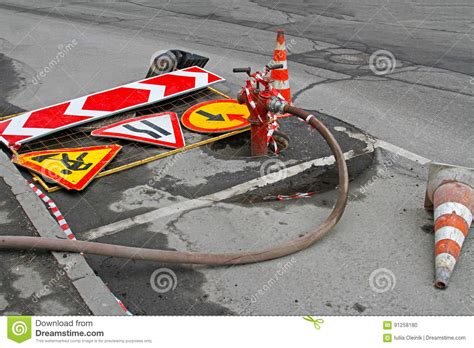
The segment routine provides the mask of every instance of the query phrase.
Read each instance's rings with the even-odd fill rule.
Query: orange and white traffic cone
[[[291,103],[291,94],[289,82],[289,77],[287,63],[287,53],[285,41],[285,37],[283,29],[278,29],[277,32],[276,47],[274,51],[273,64],[282,64],[284,68],[280,69],[276,69],[272,70],[270,76],[273,81],[272,86],[280,92],[287,102]]]
[[[434,206],[435,238],[435,287],[442,289],[447,287],[451,275],[460,256],[463,243],[468,234],[473,217],[474,203],[474,169],[438,164],[430,164],[430,169],[426,195],[425,207]]]

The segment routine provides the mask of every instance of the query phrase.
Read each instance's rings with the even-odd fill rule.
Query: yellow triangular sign
[[[113,145],[85,147],[79,148],[68,148],[49,150],[31,152],[18,155],[13,157],[12,161],[17,164],[33,171],[56,182],[68,189],[75,190],[82,190],[114,157],[121,148],[120,145]]]

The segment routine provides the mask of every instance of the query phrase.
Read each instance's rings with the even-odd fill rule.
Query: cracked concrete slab
[[[140,312],[148,314],[158,313],[170,313],[169,301],[182,301],[172,306],[179,308],[187,303],[192,309],[179,314],[194,314],[194,303],[213,303],[240,315],[303,315],[309,312],[317,312],[323,315],[404,315],[415,313],[422,315],[444,315],[448,313],[467,316],[473,309],[469,289],[460,284],[473,282],[474,272],[468,268],[472,245],[467,246],[465,250],[451,292],[440,292],[433,287],[433,256],[432,215],[423,209],[426,168],[397,154],[378,150],[378,159],[372,168],[353,182],[351,186],[350,203],[340,224],[322,241],[300,253],[277,260],[260,264],[226,267],[214,267],[166,265],[130,265],[130,261],[88,257],[105,280],[126,291],[126,299]],[[327,215],[334,201],[334,192],[326,192],[308,199],[267,204],[218,203],[199,209],[187,210],[176,216],[163,217],[147,224],[145,228],[124,230],[107,241],[157,248],[197,251],[207,250],[222,251],[256,249],[287,240],[309,230]],[[145,299],[142,292],[148,288],[152,271],[161,267],[169,267],[177,276],[177,288],[163,295],[147,290]],[[189,277],[194,271],[206,279],[199,287],[203,293],[189,297]],[[372,273],[388,270],[387,275],[390,286],[379,291],[371,280]],[[136,281],[124,282],[122,274],[132,267]],[[382,260],[379,256],[380,252],[386,255]],[[117,269],[116,274],[107,270]],[[340,284],[352,284],[348,288]]]
[[[88,315],[90,312],[70,280],[51,254],[37,254],[27,250],[21,253],[1,251],[0,272],[2,276],[0,280],[0,311],[2,315],[14,314],[37,315]],[[36,230],[20,204],[3,178],[3,166],[0,177],[0,200],[2,204],[0,208],[0,235],[36,235]],[[61,308],[60,312],[55,310]]]
[[[4,278],[1,282],[1,289],[8,289],[7,295],[9,301],[4,313],[16,313],[36,315],[58,315],[63,314],[86,315],[92,313],[98,315],[124,315],[123,311],[111,293],[105,286],[101,279],[97,277],[81,255],[56,252],[38,255],[31,250],[26,250],[22,252],[5,251],[1,253]],[[7,195],[1,199],[11,205],[7,210],[14,219],[13,223],[0,223],[0,232],[4,235],[29,235],[56,238],[66,238],[64,234],[43,203],[32,190],[17,189],[22,186],[28,187],[27,183],[4,153],[0,151],[0,159],[2,195]],[[11,187],[22,193],[10,193]]]
[[[318,113],[325,122],[331,116],[359,127],[375,137],[380,157],[375,166],[354,176],[351,186],[352,197],[345,216],[335,230],[318,245],[296,256],[259,265],[229,268],[171,267],[178,277],[176,290],[160,295],[151,288],[151,276],[158,265],[133,263],[96,257],[87,259],[132,311],[144,314],[304,314],[310,312],[357,315],[406,314],[473,314],[468,295],[474,279],[466,264],[455,272],[466,279],[442,293],[432,289],[432,228],[430,216],[421,209],[425,176],[422,164],[435,160],[468,166],[471,162],[472,126],[472,43],[469,12],[472,4],[398,3],[360,2],[295,1],[276,5],[265,0],[238,3],[204,0],[190,5],[188,1],[173,1],[163,8],[151,1],[61,2],[46,0],[32,6],[27,0],[9,1],[0,4],[0,52],[14,68],[7,71],[23,78],[14,88],[0,89],[0,106],[32,109],[134,80],[145,75],[152,54],[160,49],[179,48],[210,56],[209,69],[227,78],[228,82],[218,88],[234,97],[242,84],[242,75],[230,74],[233,67],[245,66],[260,67],[272,58],[276,28],[283,27],[286,32],[291,85],[295,103]],[[323,190],[310,199],[299,200],[285,210],[279,202],[261,202],[249,194],[219,202],[192,200],[198,190],[207,195],[233,186],[220,177],[217,184],[213,183],[206,166],[194,163],[208,160],[212,155],[209,149],[201,149],[188,157],[196,166],[195,173],[186,165],[188,156],[174,164],[166,160],[102,179],[103,191],[94,184],[80,194],[55,195],[67,218],[83,238],[99,226],[117,227],[120,232],[97,238],[103,241],[186,250],[248,246],[258,238],[269,243],[293,235],[289,222],[301,229],[308,228],[326,213],[333,201],[333,192]],[[379,49],[389,50],[397,61],[392,72],[385,75],[375,75],[368,64],[371,54]],[[35,86],[32,78],[53,59],[59,46],[78,39],[78,46]],[[388,269],[395,284],[393,288],[381,294],[370,287],[371,274],[380,269]],[[249,173],[259,169],[246,165],[241,181],[254,179]],[[220,162],[229,175],[238,176],[237,167]],[[251,216],[251,206],[266,225],[257,226]],[[345,124],[330,124],[346,135]],[[253,228],[239,225],[239,218],[251,222]],[[162,185],[149,185],[154,176],[158,176]],[[395,165],[384,166],[387,155]],[[269,193],[259,188],[259,197]]]

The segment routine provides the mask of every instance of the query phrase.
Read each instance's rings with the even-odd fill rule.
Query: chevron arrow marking
[[[10,147],[17,147],[23,144],[59,131],[73,127],[102,118],[108,117],[125,111],[155,103],[200,89],[225,80],[221,77],[196,66],[153,77],[75,99],[65,102],[28,112],[0,122],[0,141]]]

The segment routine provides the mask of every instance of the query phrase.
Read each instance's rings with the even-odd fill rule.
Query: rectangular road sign
[[[200,89],[225,80],[221,77],[199,67],[190,67],[128,84],[61,103],[32,111],[17,116],[0,122],[0,141],[10,147],[16,147],[35,139],[72,127],[139,107],[155,103],[187,93]]]

